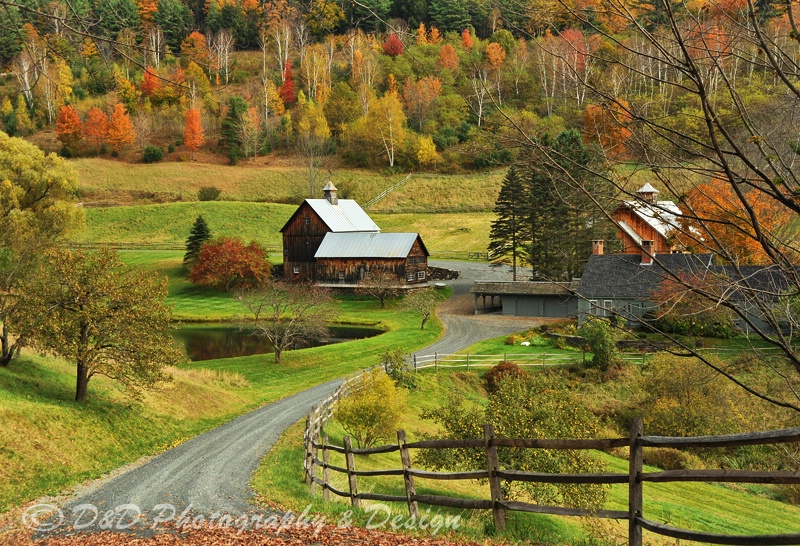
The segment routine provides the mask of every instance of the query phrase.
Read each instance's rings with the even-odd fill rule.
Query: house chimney
[[[654,240],[642,240],[642,246],[641,265],[652,265],[653,261],[653,257],[655,254]]]
[[[603,255],[604,253],[604,240],[593,240],[592,243],[592,255]]]
[[[337,193],[337,189],[329,179],[326,185],[323,189],[323,194],[325,199],[329,201],[333,205],[337,205],[338,203]]]

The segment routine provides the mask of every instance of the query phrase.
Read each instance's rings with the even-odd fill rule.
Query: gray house
[[[714,270],[712,254],[668,254],[658,255],[656,261],[644,254],[592,254],[576,289],[578,296],[578,320],[581,325],[589,315],[600,316],[622,316],[631,327],[641,326],[641,316],[656,305],[651,299],[653,293],[662,281],[671,277],[667,271],[679,273],[687,280],[704,281]]]
[[[566,283],[522,281],[496,282],[484,281],[476,281],[471,290],[475,299],[475,314],[496,311],[501,311],[503,315],[507,315],[554,318],[573,318],[577,316],[578,308],[578,301],[574,294],[578,282]]]

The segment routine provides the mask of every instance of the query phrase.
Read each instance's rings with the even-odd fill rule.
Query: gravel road
[[[340,382],[331,381],[265,406],[201,435],[115,476],[88,484],[60,506],[65,523],[55,531],[63,532],[70,527],[77,527],[87,531],[102,529],[103,525],[124,526],[129,524],[132,516],[139,516],[135,529],[146,529],[159,520],[177,519],[186,508],[205,517],[222,514],[236,515],[255,511],[249,502],[253,494],[249,484],[253,471],[284,430],[305,416],[313,406],[334,391]],[[489,315],[473,316],[473,299],[468,290],[474,280],[511,279],[508,268],[491,268],[483,262],[436,262],[432,265],[462,270],[462,278],[448,283],[454,287],[455,295],[441,306],[437,313],[445,324],[445,333],[439,341],[421,350],[417,354],[445,353],[454,352],[481,340],[518,331],[539,324],[531,319]],[[111,517],[103,517],[115,511]]]

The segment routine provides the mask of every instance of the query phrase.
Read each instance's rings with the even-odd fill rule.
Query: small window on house
[[[283,251],[283,253],[285,256],[289,254],[288,248],[285,248]]]
[[[294,268],[293,266],[293,273],[295,274],[299,274],[300,272],[300,267],[295,266]]]
[[[421,271],[417,272],[417,279],[420,280],[424,280],[425,278],[426,272],[424,271]]]
[[[589,300],[590,305],[589,314],[592,315],[597,315],[598,313],[597,304],[597,300]]]
[[[414,276],[413,272],[407,274],[407,281],[409,282],[413,282],[414,280]]]
[[[310,224],[310,218],[308,217],[304,217],[304,223],[306,226]]]
[[[613,300],[604,300],[603,316],[611,316],[612,314]]]

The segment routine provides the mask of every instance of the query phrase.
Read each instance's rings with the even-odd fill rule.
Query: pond
[[[273,348],[266,339],[252,335],[252,330],[243,330],[239,326],[225,323],[216,323],[212,324],[191,324],[182,326],[173,331],[173,336],[177,344],[182,347],[190,360],[197,361],[264,354],[273,352]],[[380,329],[357,326],[344,326],[338,325],[329,327],[330,336],[292,348],[296,349],[320,346],[376,336],[384,332]]]

